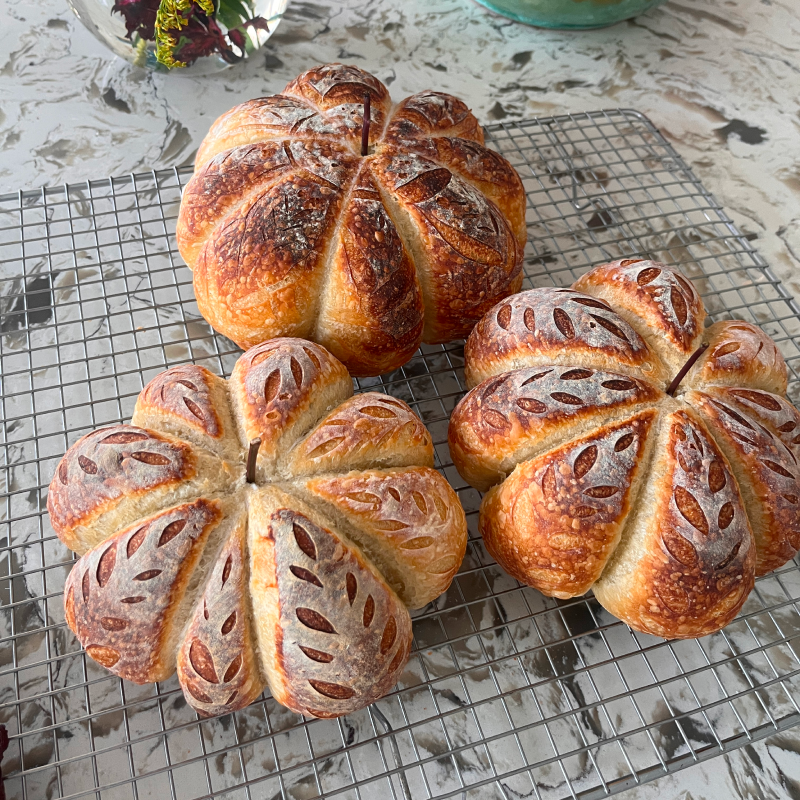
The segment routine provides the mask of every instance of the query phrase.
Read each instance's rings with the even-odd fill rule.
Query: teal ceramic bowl
[[[660,4],[666,0],[476,0],[486,7],[509,18],[534,26],[563,29],[587,29],[607,26],[638,15]]]

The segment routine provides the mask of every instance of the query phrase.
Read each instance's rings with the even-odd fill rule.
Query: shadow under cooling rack
[[[201,721],[186,704],[175,679],[143,687],[118,680],[85,656],[63,619],[62,590],[74,559],[55,538],[45,511],[47,484],[64,449],[89,430],[129,419],[139,389],[164,368],[191,360],[227,377],[239,353],[232,343],[214,334],[197,311],[188,270],[177,253],[174,236],[181,189],[191,172],[172,170],[0,196],[0,718],[13,738],[3,761],[8,797],[156,800],[303,798],[460,798],[500,800],[602,797],[725,752],[799,723],[800,572],[794,562],[758,581],[740,616],[722,632],[699,640],[668,642],[633,632],[602,609],[591,596],[557,602],[517,583],[498,568],[483,548],[476,527],[479,495],[460,480],[445,445],[449,414],[464,391],[462,344],[425,347],[403,368],[377,379],[356,381],[357,391],[376,388],[408,401],[425,420],[436,442],[437,466],[456,487],[469,517],[470,541],[464,565],[448,593],[414,616],[415,647],[396,691],[366,710],[338,720],[309,720],[294,715],[266,696],[240,713]],[[487,129],[489,142],[518,168],[527,190],[529,243],[525,261],[526,286],[567,285],[594,263],[639,254],[682,266],[699,287],[711,319],[743,318],[761,325],[776,339],[790,367],[790,396],[800,398],[800,312],[782,286],[669,144],[646,118],[633,111],[615,110],[495,125]]]

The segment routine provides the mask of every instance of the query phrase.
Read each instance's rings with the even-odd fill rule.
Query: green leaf
[[[228,29],[237,27],[250,18],[255,15],[254,3],[250,0],[219,0],[217,8],[216,17],[217,21],[221,23]]]

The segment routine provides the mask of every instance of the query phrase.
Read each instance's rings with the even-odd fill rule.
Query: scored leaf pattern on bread
[[[671,638],[707,635],[728,623],[743,605],[755,578],[791,559],[800,547],[800,413],[785,399],[786,365],[773,341],[757,327],[741,321],[719,322],[704,330],[705,311],[697,290],[686,277],[666,265],[641,259],[625,259],[593,268],[569,289],[534,289],[498,303],[475,328],[464,349],[468,380],[483,380],[464,397],[452,414],[448,440],[456,468],[475,488],[492,489],[482,504],[481,527],[491,553],[512,575],[552,596],[567,597],[593,589],[600,602],[635,629]],[[543,485],[542,465],[619,423],[632,411],[643,412],[658,413],[632,486],[630,506],[611,522],[615,494],[600,502],[610,521],[596,531],[573,511],[566,503],[579,482],[564,462]],[[563,560],[546,541],[551,536],[571,554]],[[613,359],[620,366],[616,376],[597,369]],[[546,484],[558,492],[558,502],[543,499]],[[620,342],[637,343],[639,356]]]
[[[421,92],[393,107],[387,88],[373,76],[356,67],[333,64],[309,70],[287,85],[282,95],[243,103],[217,119],[198,151],[195,174],[184,191],[177,227],[178,248],[194,274],[195,292],[201,312],[215,328],[245,348],[271,337],[291,335],[313,338],[343,360],[354,375],[376,375],[400,367],[422,341],[434,343],[465,336],[480,316],[498,299],[520,288],[522,256],[526,239],[524,186],[513,167],[501,156],[485,149],[478,121],[461,101],[439,92]],[[361,152],[365,94],[371,102],[368,153]],[[270,170],[253,163],[260,146]]]
[[[455,533],[465,525],[465,517],[457,496],[445,479],[434,469],[414,468],[406,469],[355,471],[342,475],[316,477],[300,484],[310,496],[327,503],[347,520],[351,536],[370,557],[381,566],[390,585],[410,609],[424,606],[430,596],[444,591],[456,573],[463,558],[464,551],[455,550],[448,544]]]
[[[258,698],[265,686],[257,663],[246,590],[247,576],[246,523],[243,514],[218,556],[207,581],[202,597],[196,606],[178,655],[178,672],[183,686],[192,699],[192,704],[201,714],[208,715],[231,712],[245,707]]]
[[[782,565],[792,558],[800,547],[800,471],[796,457],[778,437],[752,417],[739,411],[719,396],[693,391],[687,394],[687,401],[699,411],[713,432],[732,464],[738,467],[737,479],[745,495],[751,498],[758,513],[751,514],[750,520],[758,550],[756,569],[758,575],[764,574]]]
[[[227,468],[218,466],[216,458],[169,435],[131,425],[121,425],[88,433],[71,447],[59,464],[50,487],[47,503],[51,524],[68,547],[81,554],[121,528],[182,499],[194,498],[204,489],[211,492],[231,489],[232,477]]]
[[[348,538],[350,526],[322,510],[306,523],[318,557],[313,569],[296,554],[283,564],[283,539],[277,541],[278,566],[253,551],[248,541],[264,527],[252,510],[260,491],[273,491],[279,519],[303,512],[308,494],[299,483],[310,473],[333,481],[327,492],[334,498],[349,488],[334,481],[356,469],[378,468],[384,479],[413,488],[409,498],[432,514],[443,503],[443,524],[432,526],[424,513],[406,514],[402,523],[406,539],[429,537],[436,563],[411,559],[405,566],[417,605],[427,604],[447,588],[464,554],[467,526],[456,496],[434,469],[431,435],[404,402],[375,392],[352,397],[352,382],[343,365],[318,345],[297,338],[270,341],[245,353],[236,364],[228,388],[218,377],[215,391],[201,392],[200,373],[178,368],[156,378],[140,395],[136,410],[156,425],[172,425],[170,411],[188,397],[207,405],[203,412],[229,421],[237,440],[237,460],[223,460],[197,443],[123,424],[80,439],[63,458],[51,482],[48,502],[53,526],[62,541],[79,545],[90,535],[98,542],[72,567],[65,597],[66,618],[90,656],[122,677],[141,682],[164,679],[176,669],[187,701],[202,715],[229,713],[257,699],[269,678],[272,691],[298,712],[332,717],[364,706],[390,690],[409,655],[411,634],[407,608],[390,587],[395,576],[381,575],[382,552],[373,563]],[[271,610],[291,605],[296,580],[330,582],[325,606],[300,605],[326,618],[337,631],[350,630],[350,621],[335,617],[334,606],[349,617],[357,611],[330,598],[355,579],[361,618],[372,603],[376,622],[359,638],[353,633],[337,657],[336,673],[350,677],[337,682],[328,661],[288,660],[290,672],[270,673],[263,659],[270,646],[283,652],[289,617],[271,627]],[[264,454],[251,484],[244,482],[250,440],[260,435]],[[338,574],[345,555],[353,578]],[[434,582],[426,580],[437,563],[443,570]],[[315,639],[303,646],[322,652]],[[260,601],[274,590],[266,607]],[[333,442],[329,430],[341,435]]]
[[[525,570],[514,569],[512,575],[522,580],[532,577],[540,589],[556,597],[571,597],[586,592],[600,576],[618,541],[631,504],[631,489],[635,475],[641,468],[641,460],[657,413],[651,409],[622,422],[601,426],[597,432],[519,464],[506,481],[488,494],[480,515],[480,529],[488,550],[499,561],[503,562],[506,548],[513,547],[526,552]],[[512,525],[516,533],[512,543],[504,534],[504,527]]]
[[[80,559],[69,575],[65,588],[66,620],[93,659],[117,674],[138,684],[166,679],[175,670],[175,654],[170,649],[171,639],[183,624],[180,609],[187,584],[210,535],[222,518],[222,509],[218,502],[199,499],[190,504],[181,505],[156,515],[113,536]]]
[[[544,365],[506,372],[485,381],[466,395],[452,414],[449,435],[450,450],[457,455],[459,469],[471,484],[484,491],[509,473],[519,461],[527,459],[569,436],[570,430],[578,430],[594,421],[598,423],[610,418],[623,419],[639,406],[656,403],[664,396],[660,390],[643,380],[625,374],[582,368]]]
[[[646,531],[652,546],[621,547],[618,556],[635,577],[626,587],[624,601],[615,586],[619,579],[613,564],[594,586],[596,597],[614,614],[629,602],[634,608],[631,624],[656,635],[701,636],[719,629],[732,620],[752,588],[755,549],[743,502],[734,477],[720,449],[694,413],[680,409],[666,417],[663,428],[665,435],[653,456],[653,470],[665,490],[655,496],[652,506],[638,511],[649,519]]]
[[[467,385],[471,387],[498,373],[522,366],[520,359],[529,367],[539,364],[572,364],[578,357],[582,366],[622,372],[646,377],[658,385],[666,384],[666,376],[658,359],[638,333],[605,302],[573,290],[544,288],[531,292],[524,292],[510,297],[495,308],[478,323],[465,348]]]
[[[382,696],[396,683],[399,672],[406,662],[412,639],[411,622],[407,609],[369,563],[351,546],[332,531],[317,525],[304,515],[288,509],[278,509],[271,514],[268,527],[261,535],[270,539],[274,547],[275,577],[278,589],[280,637],[276,639],[276,657],[282,673],[289,677],[277,699],[298,712],[320,717],[330,717],[349,713],[370,703]]]

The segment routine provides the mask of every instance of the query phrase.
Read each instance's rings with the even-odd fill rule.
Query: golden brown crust
[[[786,385],[786,366],[774,343],[761,329],[741,321],[719,322],[703,330],[705,313],[698,292],[684,276],[663,264],[639,259],[625,259],[593,268],[569,289],[536,289],[499,302],[477,325],[465,346],[465,373],[469,386],[483,379],[461,402],[450,419],[449,448],[458,471],[474,487],[485,490],[519,467],[483,500],[480,525],[488,549],[511,574],[549,594],[567,598],[592,586],[600,603],[637,630],[671,638],[707,635],[728,623],[738,611],[752,587],[753,576],[781,566],[800,549],[800,414],[782,395]],[[634,411],[650,407],[670,416],[659,430],[652,459],[644,453],[637,500],[615,520],[616,528],[595,532],[580,518],[577,533],[559,526],[565,515],[556,503],[544,508],[543,476],[548,464]],[[703,340],[711,344],[668,397],[656,389],[618,405],[596,404],[596,397],[549,384],[554,374],[590,388],[599,368],[618,369],[620,374],[602,386],[645,385],[643,375],[661,388],[671,383]],[[554,492],[567,473],[552,471],[548,480]],[[558,414],[551,399],[566,400],[575,407]],[[571,551],[566,558],[558,551],[562,545]],[[548,547],[552,536],[560,546]]]
[[[164,433],[188,440],[228,460],[237,460],[241,458],[241,444],[232,419],[227,392],[227,381],[215,375],[203,367],[192,365],[183,365],[166,370],[155,377],[139,394],[132,418],[132,424],[145,428],[152,428]]]
[[[704,392],[689,391],[684,399],[699,411],[719,445],[726,454],[747,503],[747,508],[757,548],[756,575],[762,575],[781,566],[794,556],[800,547],[800,489],[797,459],[768,429],[720,398]]]
[[[400,367],[423,341],[436,344],[464,336],[493,302],[521,288],[521,263],[526,237],[524,188],[513,167],[500,155],[484,148],[481,127],[463,102],[443,93],[424,92],[406,99],[393,110],[386,86],[358,67],[334,64],[311,68],[289,84],[282,95],[244,103],[216,120],[197,154],[197,172],[184,193],[178,224],[178,247],[194,274],[194,287],[200,311],[215,329],[245,348],[276,336],[304,336],[329,347],[355,375],[374,375]],[[369,154],[360,155],[365,94],[372,98]],[[412,162],[430,175],[408,185],[402,174]],[[305,152],[328,149],[313,169]],[[362,166],[362,185],[352,186],[357,160]],[[386,186],[377,195],[370,171]]]
[[[95,431],[81,438],[64,455],[50,484],[47,504],[52,526],[59,537],[70,549],[82,554],[121,528],[144,516],[154,513],[167,504],[207,492],[224,491],[231,486],[233,476],[217,459],[175,438],[129,425],[121,425]]]
[[[223,515],[219,502],[200,500],[165,511],[122,531],[84,555],[73,568],[65,586],[69,624],[90,656],[119,676],[137,683],[165,680],[175,669],[174,639],[183,622],[180,613],[184,596],[209,535]]]
[[[297,713],[326,718],[352,713],[386,694],[396,682],[408,657],[412,641],[411,622],[405,607],[355,547],[301,513],[284,506],[251,514],[251,592],[259,625],[259,643],[273,698]]]
[[[236,209],[214,232],[203,246],[193,276],[195,293],[201,313],[217,329],[222,331],[244,349],[279,335],[310,336],[324,276],[325,244],[340,212],[343,196],[340,187],[303,172],[286,175]]]
[[[371,163],[373,174],[380,184],[394,222],[402,232],[415,259],[426,303],[426,315],[423,339],[426,343],[439,343],[466,336],[477,321],[498,299],[518,290],[522,281],[521,269],[522,255],[509,224],[496,207],[482,194],[444,168],[415,154],[386,148]]]
[[[429,137],[457,137],[483,145],[484,141],[483,132],[477,120],[463,101],[449,94],[433,91],[424,91],[411,96],[399,103],[394,111],[385,136],[387,143],[399,144],[411,139],[419,139]]]
[[[674,374],[701,343],[705,314],[701,298],[692,284],[682,274],[662,263],[638,259],[623,259],[596,267],[574,282],[573,288],[592,296],[605,300],[641,334]]]
[[[652,405],[665,397],[663,393],[645,381],[618,373],[558,366],[542,366],[512,371],[487,380],[470,391],[460,402],[452,414],[448,434],[450,453],[459,472],[470,484],[483,491],[506,477],[518,463],[581,432],[588,426],[609,420],[626,418],[641,405]]]
[[[378,467],[433,466],[434,452],[432,439],[425,426],[409,406],[401,400],[376,392],[357,394],[338,406],[316,425],[314,429],[287,454],[285,471],[292,477]]]
[[[509,162],[498,153],[485,147],[477,141],[443,136],[437,136],[432,138],[412,139],[403,142],[403,147],[449,170],[455,175],[480,191],[496,205],[509,222],[516,239],[518,250],[523,252],[527,239],[526,212],[526,195],[519,175]]]
[[[368,169],[361,168],[339,224],[314,338],[342,361],[354,365],[350,371],[355,376],[381,374],[400,367],[413,355],[422,340],[424,309],[416,271],[397,231],[386,211]]]
[[[176,232],[178,247],[189,267],[193,269],[205,241],[222,220],[250,197],[262,193],[268,186],[294,167],[281,141],[271,141],[242,146],[222,152],[196,170],[183,192]]]
[[[348,533],[378,568],[408,608],[421,608],[447,590],[463,559],[466,547],[466,520],[458,497],[444,478],[436,471],[427,467],[412,467],[405,469],[374,470],[313,478],[302,483],[303,488],[313,496],[327,503],[346,519]]]
[[[242,440],[249,443],[257,438],[261,439],[257,462],[260,481],[273,475],[279,454],[285,451],[332,406],[337,405],[353,394],[352,382],[345,367],[321,346],[299,339],[283,338],[264,343],[247,351],[236,363],[230,381],[234,410],[241,432]]]
[[[517,466],[509,478],[489,492],[481,505],[480,530],[488,551],[510,575],[549,596],[567,598],[586,593],[600,576],[617,543],[631,506],[633,483],[639,481],[646,441],[657,412],[649,410],[622,422],[598,426],[596,432]]]
[[[230,713],[249,705],[260,695],[267,683],[261,676],[252,633],[248,596],[246,534],[246,517],[241,511],[234,528],[218,556],[195,609],[178,654],[177,668],[179,680],[187,702],[202,716],[212,716]]]
[[[743,321],[724,321],[711,325],[703,334],[703,341],[709,344],[708,349],[684,380],[683,386],[701,388],[710,384],[745,387],[781,394],[786,392],[788,377],[786,364],[775,343],[762,329]]]
[[[347,127],[339,121],[328,119],[303,100],[282,95],[276,95],[251,100],[235,107],[218,118],[201,144],[195,159],[195,169],[198,170],[216,156],[237,147],[290,138],[316,139],[321,136],[340,138],[347,134]]]
[[[667,638],[691,638],[717,631],[733,620],[753,587],[755,550],[742,499],[728,464],[698,417],[690,410],[679,410],[666,417],[661,441],[656,445],[654,475],[636,522],[625,533],[614,560],[594,588],[596,597],[610,612],[638,630]]]
[[[472,387],[492,376],[514,369],[549,364],[559,364],[617,371],[643,377],[657,385],[664,386],[668,377],[660,361],[637,332],[605,303],[570,289],[538,288],[516,294],[495,305],[477,324],[468,338],[465,348],[465,376],[468,386]]]
[[[283,91],[284,95],[301,98],[324,114],[325,119],[345,127],[353,146],[360,149],[364,96],[369,93],[371,101],[370,145],[377,142],[385,126],[391,103],[388,91],[382,82],[369,73],[355,66],[333,63],[309,69],[288,84]]]

